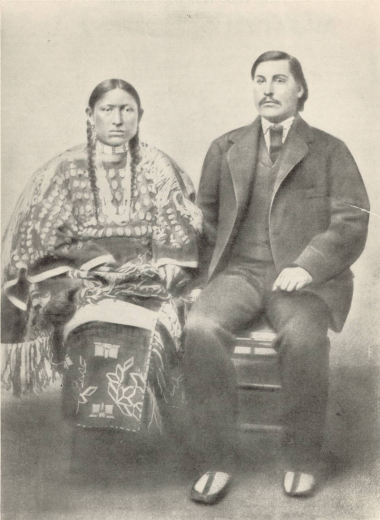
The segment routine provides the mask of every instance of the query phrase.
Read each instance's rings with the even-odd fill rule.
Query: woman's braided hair
[[[89,99],[89,108],[93,111],[96,103],[110,90],[121,89],[131,95],[137,103],[139,115],[141,118],[142,111],[140,98],[136,90],[132,85],[121,79],[110,79],[102,82],[95,87]],[[99,199],[96,178],[95,158],[96,152],[96,138],[93,126],[87,120],[87,145],[88,171],[90,184],[94,200],[95,216],[98,222],[99,206]],[[139,137],[138,130],[136,134],[129,142],[129,148],[131,155],[132,193],[135,182],[136,168],[140,160],[140,154]]]
[[[92,193],[93,193],[95,213],[96,220],[98,221],[99,205],[98,190],[96,182],[95,157],[96,150],[95,149],[95,143],[94,132],[91,123],[87,120],[87,149],[88,169],[89,179]]]

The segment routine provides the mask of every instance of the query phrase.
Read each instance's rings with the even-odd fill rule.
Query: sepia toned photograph
[[[108,0],[96,1],[1,1],[2,51],[1,80],[1,218],[2,240],[1,349],[1,517],[5,520],[114,520],[272,519],[375,520],[380,517],[380,353],[380,182],[380,109],[378,87],[380,80],[380,9],[377,1],[230,1]]]

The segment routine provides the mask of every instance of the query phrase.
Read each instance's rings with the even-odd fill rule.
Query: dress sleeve
[[[58,162],[54,160],[38,172],[34,178],[34,182],[29,185],[22,196],[23,204],[12,217],[11,228],[7,233],[6,240],[8,244],[8,258],[4,259],[5,271],[4,276],[5,280],[4,287],[5,293],[10,301],[22,310],[26,310],[30,284],[37,283],[50,278],[64,274],[74,267],[88,270],[95,266],[112,260],[112,256],[91,240],[84,243],[77,238],[78,224],[73,213],[73,205],[69,187],[70,169],[68,161],[63,159]]]
[[[155,183],[155,192],[156,219],[153,231],[153,263],[157,267],[167,264],[174,264],[185,267],[197,268],[198,264],[198,237],[201,231],[202,223],[202,216],[200,210],[191,202],[187,191],[182,188],[178,178],[182,172],[175,170],[174,163],[162,153],[158,153],[153,165],[152,175]]]

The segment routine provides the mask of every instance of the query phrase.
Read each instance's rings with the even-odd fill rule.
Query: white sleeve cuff
[[[106,263],[109,262],[114,262],[115,260],[113,256],[111,255],[103,255],[98,257],[97,257],[83,264],[79,269],[81,270],[88,271],[96,267]]]
[[[158,268],[164,265],[168,264],[177,265],[181,267],[185,267],[196,268],[198,267],[198,261],[195,260],[191,261],[181,261],[169,258],[160,258],[157,262],[153,263],[154,267]]]

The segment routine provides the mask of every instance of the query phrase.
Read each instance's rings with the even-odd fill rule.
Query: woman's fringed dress
[[[86,147],[82,146],[71,149],[48,163],[36,173],[20,200],[5,236],[3,250],[5,270],[5,302],[3,330],[3,355],[2,378],[4,387],[13,389],[16,395],[43,389],[54,379],[57,369],[64,378],[63,404],[64,414],[83,427],[102,427],[132,431],[162,431],[168,409],[183,406],[183,378],[180,365],[182,328],[174,298],[166,291],[157,269],[167,263],[189,268],[197,268],[197,236],[201,226],[201,215],[191,200],[192,185],[185,173],[164,153],[146,144],[140,144],[140,161],[132,176],[129,151],[118,162],[96,161],[98,197],[97,212],[88,172]],[[102,154],[109,150],[103,145]]]

